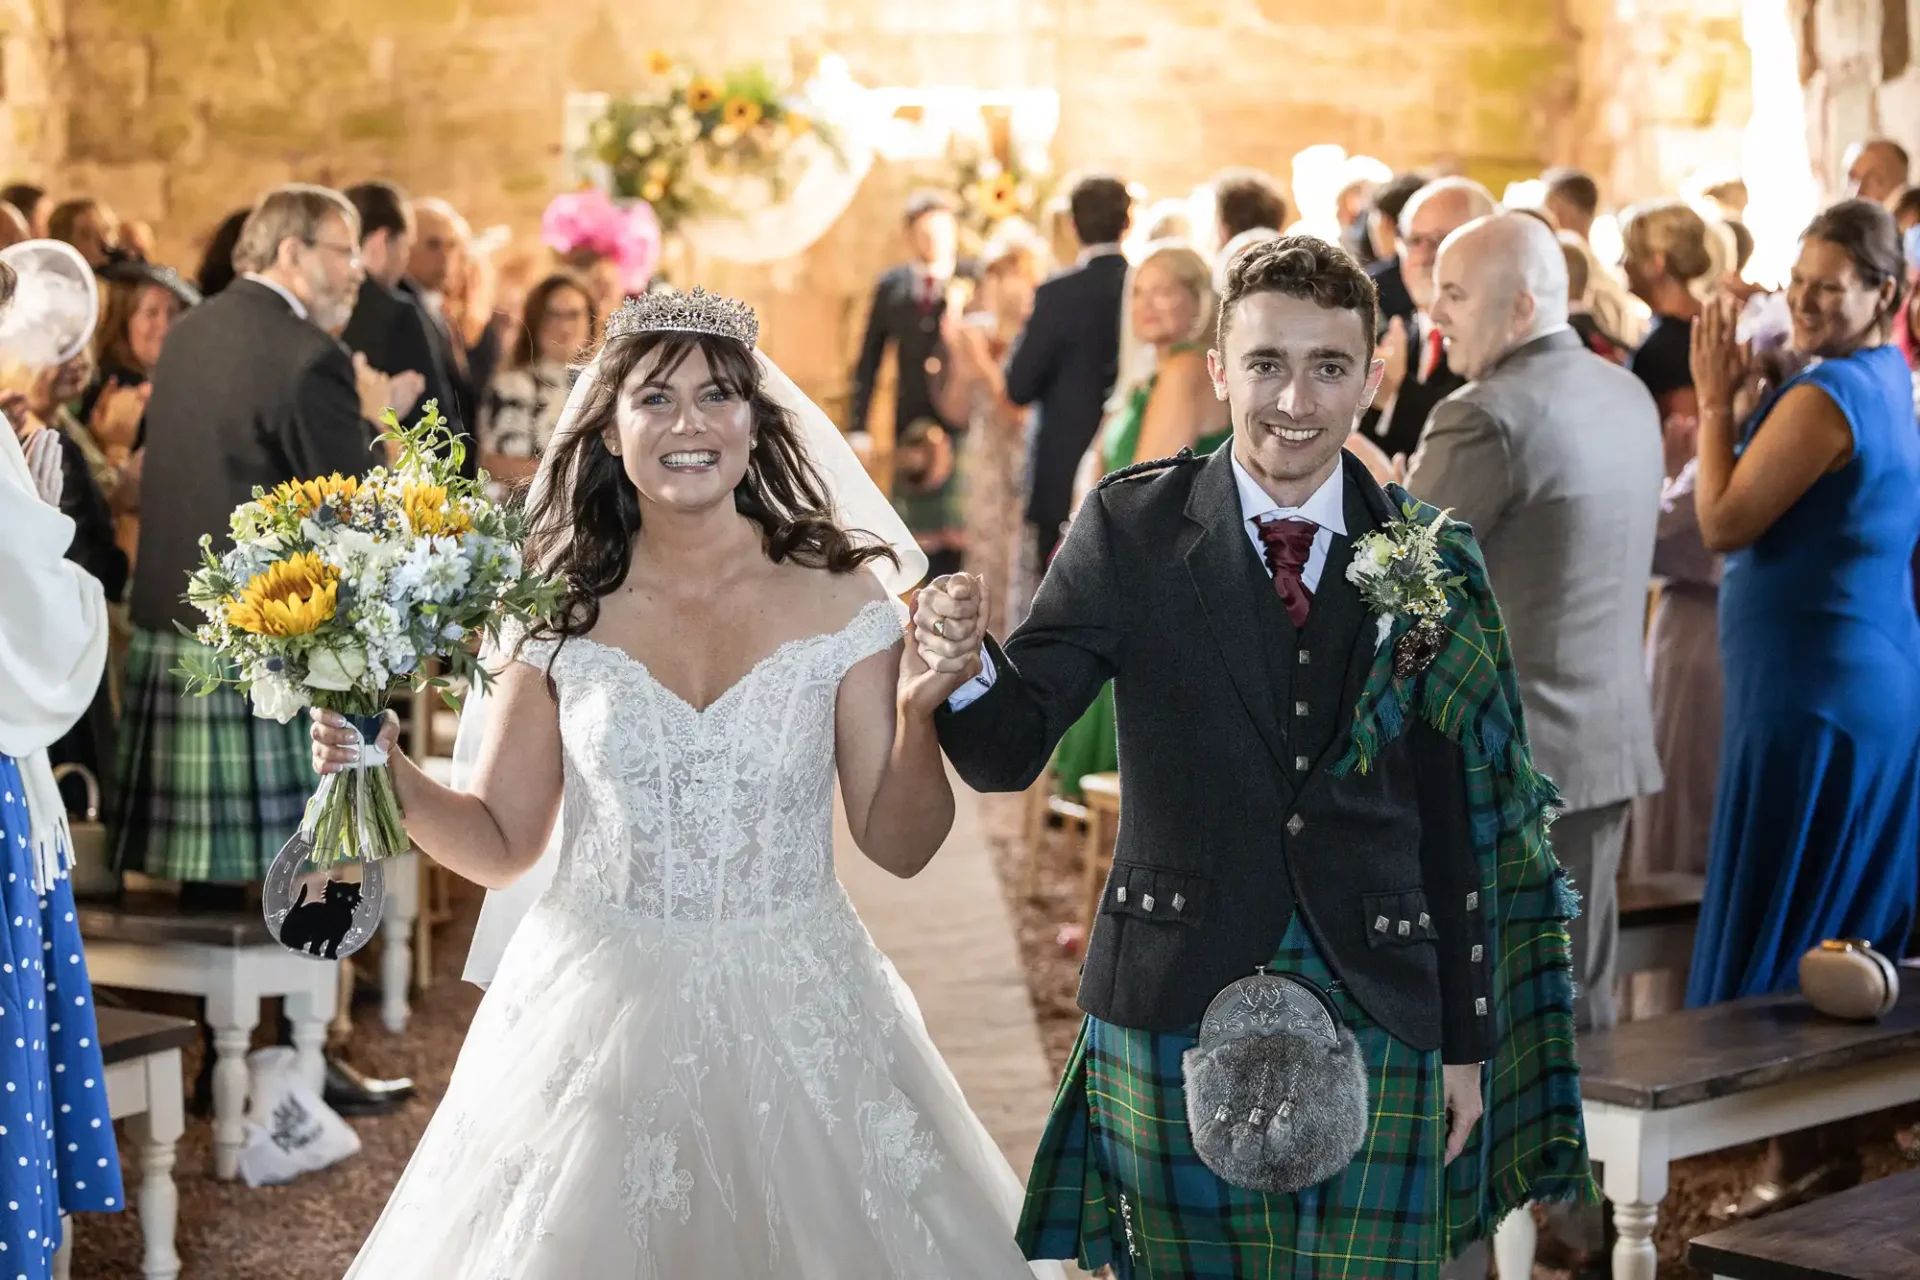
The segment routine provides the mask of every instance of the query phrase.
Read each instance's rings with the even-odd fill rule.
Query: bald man
[[[1854,144],[1844,156],[1848,196],[1879,202],[1891,212],[1909,185],[1910,159],[1905,149],[1889,138],[1873,138]]]
[[[1583,915],[1572,924],[1579,1028],[1611,1026],[1617,910],[1614,888],[1631,800],[1662,786],[1642,655],[1642,632],[1663,474],[1660,421],[1653,400],[1634,374],[1586,350],[1569,325],[1565,260],[1555,235],[1538,219],[1506,212],[1469,223],[1447,238],[1438,254],[1433,315],[1454,366],[1469,381],[1435,408],[1405,485],[1411,493],[1471,525],[1484,551],[1492,586],[1505,613],[1536,762],[1559,787],[1565,812],[1552,829],[1553,848],[1585,899]]]

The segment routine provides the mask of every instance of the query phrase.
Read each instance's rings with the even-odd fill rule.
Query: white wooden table
[[[246,1058],[264,997],[283,997],[302,1073],[316,1091],[324,1088],[326,1031],[336,1007],[339,962],[318,960],[289,951],[273,940],[258,912],[227,913],[183,912],[176,898],[130,895],[115,904],[82,904],[78,914],[91,981],[98,986],[204,996],[216,1051],[213,1078],[215,1176],[226,1181],[236,1177],[245,1136],[244,1115],[250,1081]]]
[[[184,1130],[182,1049],[197,1039],[197,1025],[188,1019],[96,1006],[99,1042],[105,1066],[105,1081],[111,1118],[128,1121],[128,1132],[139,1155],[140,1167],[137,1207],[144,1244],[142,1280],[176,1280],[181,1270],[175,1246],[178,1198],[172,1175],[176,1144]],[[54,1280],[69,1280],[73,1233],[72,1221],[63,1217],[62,1245],[54,1260]]]
[[[1672,1161],[1920,1100],[1920,982],[1909,985],[1897,1009],[1875,1024],[1846,1023],[1817,1014],[1797,994],[1750,999],[1638,1021],[1580,1037],[1578,1048],[1589,1150],[1595,1163],[1604,1165],[1601,1181],[1618,1229],[1612,1269],[1615,1280],[1655,1280],[1658,1260],[1652,1240]],[[1536,1232],[1529,1212],[1511,1214],[1496,1235],[1495,1256],[1501,1276],[1530,1276]]]

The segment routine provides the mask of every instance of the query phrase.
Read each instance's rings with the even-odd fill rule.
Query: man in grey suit
[[[1440,248],[1433,319],[1445,336],[1452,366],[1470,380],[1436,407],[1406,481],[1409,491],[1469,524],[1480,542],[1509,631],[1535,760],[1559,787],[1565,811],[1552,828],[1553,849],[1585,898],[1582,916],[1572,924],[1579,1029],[1613,1025],[1618,876],[1630,800],[1662,787],[1643,660],[1643,628],[1663,473],[1660,420],[1652,397],[1633,374],[1587,351],[1569,326],[1567,278],[1561,249],[1545,223],[1524,214],[1500,213],[1462,226]]]

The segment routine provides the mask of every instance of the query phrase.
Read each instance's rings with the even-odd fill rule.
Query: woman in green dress
[[[1097,469],[1091,479],[1144,460],[1170,456],[1185,447],[1207,454],[1231,438],[1228,405],[1216,396],[1205,362],[1215,338],[1217,301],[1207,260],[1183,241],[1154,242],[1130,272],[1122,318],[1120,375],[1108,404],[1106,423],[1093,448]],[[1061,739],[1053,761],[1059,792],[1078,799],[1083,775],[1117,770],[1117,746],[1112,689],[1110,683]]]

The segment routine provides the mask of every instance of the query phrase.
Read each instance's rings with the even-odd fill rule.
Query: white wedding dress
[[[586,639],[565,641],[554,663],[564,755],[563,835],[555,879],[509,942],[438,1110],[349,1276],[353,1280],[745,1280],[756,1277],[989,1280],[1033,1275],[1011,1238],[1021,1188],[930,1042],[912,998],[860,922],[833,871],[834,710],[838,684],[852,665],[900,640],[904,610],[891,599],[868,605],[842,630],[782,645],[703,711],[676,697],[631,656]],[[556,645],[534,641],[520,658],[545,669]]]

